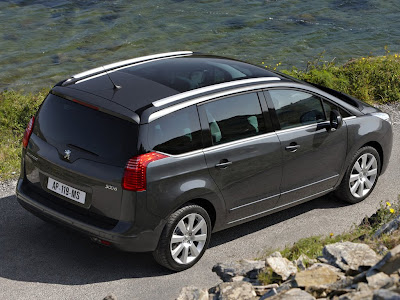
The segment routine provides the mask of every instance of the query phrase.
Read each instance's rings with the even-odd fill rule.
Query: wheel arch
[[[378,153],[380,157],[380,167],[379,172],[381,172],[383,164],[384,159],[384,155],[382,146],[379,143],[375,141],[371,141],[367,143],[366,143],[359,148],[360,149],[364,147],[369,146],[375,149]]]
[[[189,204],[194,204],[199,206],[206,210],[210,218],[212,224],[211,225],[211,226],[213,230],[217,219],[217,214],[216,209],[212,202],[208,200],[200,198],[196,198],[191,200],[190,200],[182,204],[178,209]]]

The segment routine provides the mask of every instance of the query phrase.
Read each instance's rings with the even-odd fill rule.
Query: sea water
[[[38,1],[18,0],[0,1],[0,90],[11,89],[33,91],[43,87],[47,88],[59,81],[84,70],[113,62],[143,55],[181,50],[189,50],[231,57],[261,65],[275,66],[281,62],[280,69],[295,67],[304,69],[308,62],[323,53],[323,60],[343,63],[352,58],[384,54],[386,45],[391,52],[400,52],[400,0],[246,0],[226,0],[222,1],[208,0],[197,1],[189,0],[118,0],[114,1],[74,0]]]

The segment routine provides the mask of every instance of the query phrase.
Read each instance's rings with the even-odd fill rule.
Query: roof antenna
[[[102,67],[106,73],[108,77],[112,83],[113,85],[113,89],[116,90],[120,89],[123,87],[119,85],[118,84],[117,86],[111,78],[109,74],[105,68],[104,67],[103,65]]]

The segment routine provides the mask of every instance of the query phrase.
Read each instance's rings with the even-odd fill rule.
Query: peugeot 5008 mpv
[[[50,220],[77,230],[99,243],[127,251],[140,252],[150,251],[161,265],[176,271],[187,269],[196,263],[206,251],[212,233],[316,198],[334,191],[339,198],[352,203],[359,202],[368,196],[387,167],[392,147],[392,126],[388,115],[348,95],[323,87],[296,80],[254,65],[226,58],[183,51],[141,57],[104,66],[72,76],[53,87],[27,126],[23,141],[21,172],[17,187],[17,197],[23,207],[46,220]]]

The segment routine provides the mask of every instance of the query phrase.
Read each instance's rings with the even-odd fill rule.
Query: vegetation
[[[298,259],[302,253],[312,260],[322,255],[322,251],[324,246],[332,243],[349,241],[354,242],[362,242],[368,245],[377,252],[380,253],[383,246],[390,250],[400,243],[400,229],[391,234],[384,234],[378,238],[374,239],[372,237],[377,230],[384,224],[392,220],[399,215],[400,209],[400,195],[399,198],[394,204],[387,202],[380,207],[376,213],[369,218],[365,218],[360,225],[356,226],[350,231],[336,236],[332,234],[328,236],[314,236],[301,239],[291,246],[287,247],[281,251],[282,256],[291,261]],[[280,277],[273,273],[272,270],[267,268],[265,272],[259,274],[259,280],[264,284],[279,283]],[[275,251],[270,251],[266,252],[265,257],[266,257]],[[306,260],[305,262],[306,266],[308,263]]]
[[[353,59],[343,65],[338,66],[333,62],[323,62],[323,55],[312,61],[308,62],[306,70],[300,70],[294,67],[291,71],[286,70],[282,72],[297,78],[344,92],[371,104],[376,103],[387,103],[400,101],[400,54],[390,54],[390,50],[386,50],[387,54],[384,56],[372,57],[363,57],[359,59]]]
[[[0,93],[0,180],[5,180],[17,177],[19,173],[20,155],[21,151],[23,134],[28,123],[31,117],[35,112],[40,104],[43,100],[46,94],[44,91],[33,94],[27,94],[22,92],[8,91],[4,91]]]

